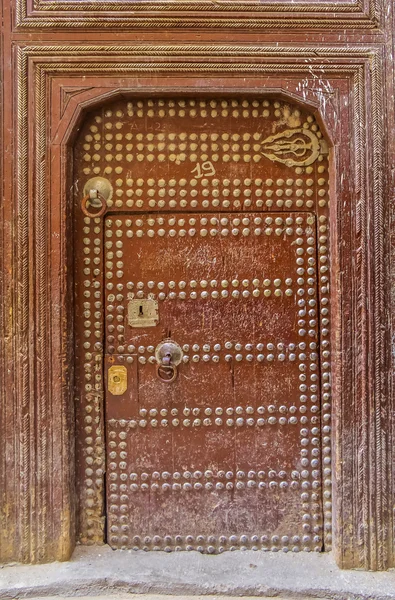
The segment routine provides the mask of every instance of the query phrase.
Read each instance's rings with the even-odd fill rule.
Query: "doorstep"
[[[0,570],[0,599],[51,597],[107,596],[113,594],[154,594],[158,595],[191,596],[205,595],[279,597],[303,600],[316,598],[340,600],[395,600],[395,571],[379,572],[369,572],[353,570],[342,571],[337,567],[331,554],[307,553],[263,553],[251,551],[226,552],[219,555],[205,555],[195,552],[180,552],[174,553],[112,550],[108,546],[92,547],[78,546],[70,561],[28,566],[23,565],[3,566]]]
[[[235,596],[211,595],[186,596],[184,595],[180,596],[168,595],[155,595],[147,594],[132,596],[129,594],[125,593],[123,594],[116,594],[96,596],[78,596],[78,600],[131,600],[135,599],[142,600],[235,600]],[[69,600],[69,596],[47,596],[43,597],[34,597],[29,600]],[[275,596],[275,600],[301,600],[294,597]],[[257,596],[242,596],[243,600],[257,600]],[[307,600],[326,600],[321,598],[310,599]]]

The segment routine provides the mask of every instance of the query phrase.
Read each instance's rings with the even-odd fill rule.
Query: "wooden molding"
[[[327,30],[379,30],[381,20],[378,0],[357,0],[346,2],[317,1],[310,3],[285,1],[278,3],[249,0],[234,2],[227,0],[208,4],[206,0],[194,0],[179,2],[175,0],[150,0],[142,2],[130,1],[123,2],[115,0],[99,3],[92,9],[92,3],[72,0],[17,0],[16,9],[16,28],[57,28],[73,30],[83,28],[122,28],[147,29],[162,28],[187,30],[192,29],[234,29],[248,31],[300,29],[304,31],[312,29]]]
[[[387,272],[388,258],[385,226],[388,216],[385,202],[386,182],[384,175],[386,139],[382,87],[383,55],[377,47],[283,46],[181,45],[25,45],[14,48],[18,69],[15,118],[18,133],[15,146],[14,237],[12,325],[14,340],[9,356],[15,393],[7,398],[15,413],[16,452],[15,457],[17,500],[7,496],[16,535],[3,527],[3,560],[40,561],[66,559],[74,548],[74,497],[72,353],[71,283],[67,273],[71,260],[67,171],[70,133],[85,109],[119,90],[132,94],[138,78],[140,94],[165,92],[175,86],[192,88],[205,77],[208,91],[217,85],[224,93],[232,93],[240,77],[245,90],[264,92],[276,88],[319,105],[322,119],[334,141],[335,194],[331,211],[332,240],[334,377],[334,549],[340,566],[382,570],[394,565],[391,534],[391,444],[388,372],[390,340],[386,307],[388,296]],[[336,98],[342,94],[350,98],[350,107],[341,106]],[[106,50],[106,60],[94,59]]]

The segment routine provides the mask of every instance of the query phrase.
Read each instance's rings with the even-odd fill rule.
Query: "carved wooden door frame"
[[[392,538],[390,405],[388,376],[390,339],[388,317],[388,240],[384,234],[389,211],[386,202],[386,136],[382,90],[383,55],[380,48],[320,45],[297,48],[284,44],[246,45],[204,44],[192,48],[184,44],[135,46],[21,43],[13,45],[12,57],[18,78],[14,86],[6,76],[6,89],[13,90],[15,104],[5,117],[4,140],[13,162],[4,166],[7,197],[13,199],[5,208],[4,256],[7,269],[4,288],[7,314],[13,315],[5,324],[7,409],[0,416],[8,468],[2,484],[8,509],[0,532],[3,560],[31,561],[66,560],[75,548],[74,446],[72,325],[72,256],[69,184],[70,180],[72,134],[86,109],[123,93],[148,95],[195,88],[197,92],[280,94],[315,107],[332,141],[331,209],[333,362],[333,467],[334,549],[339,566],[383,569],[394,565]]]

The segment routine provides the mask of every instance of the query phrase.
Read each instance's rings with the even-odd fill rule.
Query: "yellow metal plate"
[[[108,370],[108,390],[111,394],[116,395],[121,395],[125,393],[127,389],[127,370],[125,366],[119,365],[112,365]]]

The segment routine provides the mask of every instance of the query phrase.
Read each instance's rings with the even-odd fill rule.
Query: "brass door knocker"
[[[81,209],[84,214],[88,217],[93,218],[98,218],[102,216],[105,212],[107,208],[106,200],[102,194],[96,189],[91,189],[89,193],[84,196],[81,202]],[[88,210],[88,206],[92,206],[94,208],[99,208],[98,212],[93,212],[93,213]]]
[[[160,380],[165,383],[171,383],[176,380],[178,373],[178,366],[182,360],[183,354],[180,346],[171,340],[166,340],[160,343],[156,348],[155,355],[157,361],[156,370],[157,375]]]

